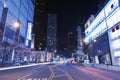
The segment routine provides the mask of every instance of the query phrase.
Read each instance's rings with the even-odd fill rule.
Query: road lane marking
[[[72,76],[67,72],[60,68],[56,66],[60,71],[64,72],[69,80],[73,80]]]
[[[53,79],[54,73],[51,66],[49,66],[49,67],[51,74],[48,79],[48,80],[52,80]]]
[[[16,80],[23,80],[27,77],[32,75],[34,73],[29,73],[31,74],[28,74]]]
[[[49,80],[53,80],[53,78],[58,77],[66,76],[68,79],[69,80],[73,80],[73,79],[69,73],[56,66],[49,66],[49,68],[51,72],[51,74],[49,78],[47,79]],[[62,75],[59,75],[55,76],[54,70],[51,68],[54,67],[65,74]]]
[[[46,78],[24,78],[21,80],[49,80]]]
[[[28,78],[25,80],[33,80],[33,78]]]
[[[59,77],[66,76],[66,74],[62,74],[64,75],[59,75],[53,77]]]

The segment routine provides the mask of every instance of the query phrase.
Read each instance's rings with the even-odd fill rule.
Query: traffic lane
[[[53,72],[54,76],[61,75],[65,74],[65,73],[57,68],[57,66],[53,65],[55,66],[51,66],[51,71]]]
[[[14,69],[6,70],[0,71],[0,80],[16,80],[21,77],[24,76],[29,75],[37,70],[42,68],[43,67],[47,65],[38,65],[36,66],[26,67]]]
[[[65,64],[67,65],[63,65],[57,66],[70,74],[73,80],[98,80],[96,76],[95,78],[92,74],[92,76],[83,72],[82,71],[77,69],[78,68],[73,67],[73,65],[71,64]],[[82,66],[81,66],[81,67],[85,68]]]
[[[47,80],[73,80],[70,75],[70,74],[60,68],[55,65],[51,66],[50,65],[51,74],[50,78]]]
[[[62,76],[58,77],[55,77],[51,80],[70,80],[66,77],[68,76]]]
[[[120,75],[119,77],[120,71],[108,70],[98,68],[92,67],[90,67],[86,66],[85,68],[84,66],[84,70],[83,73],[85,71],[89,73],[90,74],[92,74],[103,79],[112,80],[120,80]],[[83,70],[83,69],[78,68],[78,69]]]
[[[68,64],[70,65],[59,66],[61,69],[65,70],[72,76],[73,80],[120,80],[119,73],[120,72],[112,71],[113,72],[106,70],[105,70],[94,68],[83,66],[79,65],[78,67],[78,65],[74,65]]]
[[[120,78],[119,76],[120,72],[105,70],[100,69],[96,68],[88,67],[80,65],[76,65],[66,64],[68,65],[63,64],[65,65],[61,65],[55,66],[57,65],[51,65],[37,66],[25,68],[17,69],[8,70],[4,71],[0,71],[0,80],[119,80]]]
[[[82,71],[82,72],[87,74],[87,75],[95,77],[92,79],[103,80],[112,80],[112,79],[104,75],[102,75],[98,72],[95,72],[88,69],[84,67],[85,68],[78,67],[74,67],[76,68],[80,71]]]
[[[67,74],[63,71],[60,69],[55,66],[57,65],[50,65],[46,66],[42,67],[44,68],[38,69],[35,71],[33,72],[35,73],[28,74],[24,76],[23,76],[20,78],[16,80],[71,80],[69,79],[68,78],[68,74]]]
[[[47,65],[43,67],[35,70],[35,71],[30,74],[28,74],[17,79],[18,80],[48,80],[49,77],[51,73],[48,65]]]

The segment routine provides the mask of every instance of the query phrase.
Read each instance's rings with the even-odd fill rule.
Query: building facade
[[[79,57],[80,60],[83,61],[83,56],[85,55],[83,49],[84,51],[83,46],[83,42],[82,38],[83,40],[81,28],[80,26],[77,26],[77,43],[78,41],[77,46],[77,53]]]
[[[88,49],[90,60],[96,63],[106,64],[119,65],[120,65],[120,33],[119,35],[120,31],[120,0],[109,0],[99,13],[98,13],[93,21],[88,27],[85,31],[85,36],[86,44],[88,45]]]
[[[35,15],[34,21],[34,25],[35,27],[33,32],[36,34],[35,37],[35,46],[36,50],[39,50],[39,47],[41,47],[41,50],[44,50],[46,46],[46,37],[47,33],[46,35],[47,27],[47,21],[48,23],[47,18],[47,0],[36,0]]]
[[[54,57],[56,51],[56,35],[58,35],[56,34],[57,33],[57,15],[56,14],[48,14],[48,27],[47,27],[47,46],[46,47],[47,47],[47,52],[50,52],[48,53],[51,57]],[[49,53],[50,53],[50,54]]]
[[[17,0],[19,1],[13,0],[0,0],[0,33],[1,31],[0,36],[0,62],[4,63],[2,62],[4,61],[6,63],[10,63],[24,61],[24,56],[30,57],[27,54],[27,52],[30,52],[25,50],[30,50],[27,48],[30,48],[32,36],[33,19],[34,17],[34,8],[35,0]],[[18,24],[19,22],[18,27],[17,26],[16,28],[17,24],[15,25],[16,21]]]
[[[87,29],[95,18],[95,16],[93,15],[91,15],[86,22],[84,26],[85,29]]]
[[[77,33],[78,43],[77,48],[79,52],[79,54],[85,54],[83,53],[83,49],[82,36],[81,27],[79,26],[77,26]]]
[[[30,55],[30,62],[34,63],[38,63],[45,62],[46,61],[45,57],[46,59],[45,55],[45,51],[32,51]]]

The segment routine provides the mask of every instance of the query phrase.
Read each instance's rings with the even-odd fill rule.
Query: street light
[[[96,40],[95,38],[93,41],[94,43],[98,41]]]
[[[19,28],[20,26],[20,21],[16,21],[14,24],[15,29],[16,28]]]
[[[9,34],[10,33],[10,27],[11,27],[11,25],[9,25],[9,27],[8,27],[8,31],[7,31],[6,37],[5,37],[4,52],[3,52],[2,62],[1,62],[1,66],[4,66],[5,57],[8,55],[8,53],[6,53],[7,43],[10,35]],[[17,21],[17,22],[16,22],[12,25],[15,28],[19,30],[20,27],[20,22]],[[17,34],[17,37],[19,33]],[[7,27],[7,26],[6,26]],[[7,28],[6,29],[7,29]],[[6,31],[5,31],[6,32]],[[17,31],[16,32],[17,32]]]

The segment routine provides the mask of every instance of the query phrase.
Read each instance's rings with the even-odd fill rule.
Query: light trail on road
[[[87,68],[83,68],[76,66],[74,67],[77,68],[79,70],[84,72],[85,73],[93,76],[93,75],[100,78],[104,80],[113,80],[111,79],[110,78],[100,74],[94,71],[87,70]],[[90,69],[89,67],[88,69]]]

